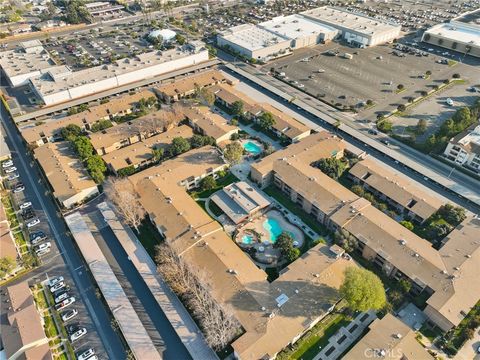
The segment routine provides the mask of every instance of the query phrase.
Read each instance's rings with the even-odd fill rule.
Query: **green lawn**
[[[52,316],[48,315],[44,316],[44,324],[45,332],[48,338],[53,338],[59,335],[53,319]]]
[[[140,241],[153,260],[155,257],[155,247],[160,244],[164,240],[149,220],[144,220],[139,227],[139,234],[137,234]]]
[[[293,202],[285,195],[278,189],[272,185],[263,190],[267,193],[267,194],[275,199],[284,206],[291,212],[297,216],[308,226],[314,231],[320,235],[325,236],[330,232],[326,229],[323,225],[316,221],[301,209],[298,205]]]
[[[33,295],[39,309],[47,309],[48,307],[48,306],[44,293],[40,287],[40,291],[37,292]]]
[[[421,334],[430,340],[430,342],[433,342],[434,339],[439,336],[443,334],[443,333],[439,328],[435,327],[431,327],[426,324],[424,324],[419,330]]]

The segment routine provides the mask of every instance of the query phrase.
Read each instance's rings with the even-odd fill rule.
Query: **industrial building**
[[[290,48],[294,49],[311,46],[329,41],[334,39],[338,32],[338,30],[330,26],[322,24],[296,14],[288,16],[279,16],[272,19],[272,20],[261,23],[258,26],[271,32],[277,35],[285,37],[291,40]]]
[[[474,124],[465,131],[457,135],[450,140],[444,152],[444,156],[449,160],[459,165],[463,165],[467,168],[480,174],[480,125]]]
[[[189,44],[173,49],[161,52],[156,51],[140,54],[135,57],[118,60],[109,65],[102,65],[74,72],[65,66],[60,66],[50,69],[43,74],[29,79],[34,92],[39,96],[46,105],[52,105],[80,98],[141,80],[150,78],[173,71],[200,63],[209,59],[208,52],[202,43],[198,42],[193,45]]]
[[[244,24],[230,28],[217,36],[217,44],[221,47],[229,46],[234,51],[248,58],[263,61],[267,61],[291,53],[291,40],[285,36],[278,35],[260,27],[250,24]]]
[[[300,13],[307,18],[320,23],[337,29],[343,40],[352,45],[361,48],[369,46],[374,46],[390,42],[399,37],[401,29],[401,25],[395,24],[382,20],[371,18],[361,14],[354,13],[341,9],[325,6]]]
[[[422,41],[430,44],[435,45],[462,53],[471,55],[476,57],[480,57],[480,9],[464,14],[452,20],[448,23],[437,24],[425,32],[422,37]]]

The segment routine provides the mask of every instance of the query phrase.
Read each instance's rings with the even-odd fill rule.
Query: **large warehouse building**
[[[291,40],[285,37],[273,33],[257,26],[250,24],[244,24],[230,28],[217,36],[217,44],[220,46],[228,46],[233,50],[248,58],[265,61],[290,53],[290,48]]]
[[[287,38],[291,40],[291,48],[293,49],[316,45],[317,44],[332,40],[337,35],[338,31],[334,28],[327,25],[324,25],[296,14],[288,16],[279,16],[271,20],[259,24],[258,26],[278,35]]]
[[[437,24],[425,32],[422,38],[424,42],[473,56],[480,57],[480,9],[464,14],[452,20],[448,23]]]
[[[400,36],[401,25],[391,23],[344,10],[326,6],[305,11],[301,13],[303,16],[323,24],[337,29],[344,40],[350,44],[361,48],[369,46],[373,46],[389,42]]]
[[[155,51],[138,55],[133,58],[121,59],[109,65],[104,65],[73,72],[67,66],[58,66],[49,70],[44,74],[29,79],[32,88],[46,105],[52,105],[72,100],[103,91],[111,89],[137,81],[150,78],[173,71],[200,63],[209,59],[208,52],[201,42],[194,45],[188,44],[180,48],[159,52]]]

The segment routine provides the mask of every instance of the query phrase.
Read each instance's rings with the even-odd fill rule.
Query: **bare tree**
[[[158,265],[158,270],[174,292],[183,300],[191,311],[193,316],[197,319],[204,334],[207,342],[212,348],[218,351],[226,347],[240,332],[240,325],[238,321],[235,317],[231,308],[222,304],[218,303],[212,295],[212,288],[210,283],[208,274],[203,270],[195,268],[184,261],[182,257],[178,256],[172,248],[167,244],[157,246],[155,259]]]
[[[138,196],[131,182],[127,178],[116,179],[110,177],[104,184],[104,192],[109,199],[116,207],[124,221],[130,226],[134,227],[138,234],[139,232],[139,226],[144,218],[146,213],[139,201]]]
[[[206,88],[200,88],[199,86],[195,85],[195,98],[203,105],[210,107],[212,107],[215,101],[215,97],[213,93],[209,90]]]

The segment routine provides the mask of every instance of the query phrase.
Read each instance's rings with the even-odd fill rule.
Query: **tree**
[[[432,75],[432,72],[429,70],[428,69],[425,73],[426,76],[428,77]]]
[[[152,151],[153,160],[156,162],[158,162],[162,160],[164,156],[165,151],[164,148],[153,148]]]
[[[107,197],[115,206],[124,221],[130,226],[132,226],[139,234],[139,226],[144,218],[146,213],[139,201],[138,195],[134,188],[132,183],[126,178],[116,179],[109,178],[104,184],[104,191]]]
[[[406,228],[411,231],[414,229],[414,226],[410,221],[406,220],[402,220],[404,221],[400,221],[400,224]]]
[[[412,287],[412,282],[406,279],[400,279],[398,283],[401,290],[404,294],[409,293]]]
[[[337,159],[333,157],[330,158],[324,158],[319,160],[316,164],[317,167],[324,173],[330,177],[336,180],[342,175],[345,170],[347,164],[340,159]]]
[[[214,176],[207,176],[200,181],[200,188],[202,191],[206,191],[215,189],[217,186],[216,180],[212,177]]]
[[[202,104],[209,107],[212,107],[215,101],[215,96],[211,91],[206,88],[199,88],[197,85],[195,88],[195,96],[198,101]]]
[[[354,185],[351,187],[351,191],[355,193],[357,195],[361,197],[363,197],[365,193],[365,192],[362,186],[358,185]]]
[[[234,102],[231,107],[232,113],[237,116],[239,116],[243,115],[244,111],[244,105],[243,101],[239,100],[238,100]]]
[[[93,155],[94,150],[89,139],[85,136],[79,136],[74,139],[73,143],[75,150],[81,159],[84,161],[88,158]]]
[[[366,105],[371,106],[373,105],[373,100],[369,99],[366,101]]]
[[[5,256],[5,257],[0,258],[0,278],[4,278],[5,276],[9,274],[15,269],[16,265],[15,259],[9,256]]]
[[[446,204],[442,206],[441,206],[439,210],[437,212],[438,215],[446,221],[453,226],[456,226],[462,222],[466,218],[465,209],[463,208],[454,206],[450,204]]]
[[[424,119],[420,119],[417,123],[416,127],[415,128],[415,133],[419,135],[424,134],[427,128],[427,121]]]
[[[65,3],[65,21],[71,24],[78,24],[84,22],[90,22],[92,19],[92,17],[86,8],[83,2],[79,0],[72,0]]]
[[[184,153],[190,150],[191,146],[189,141],[186,139],[181,137],[177,137],[172,140],[171,146],[170,144],[168,151],[171,156],[176,156],[180,154]]]
[[[101,184],[104,180],[105,178],[104,173],[105,173],[107,169],[105,163],[100,155],[93,155],[86,159],[86,167],[90,174],[92,178],[96,183]]]
[[[455,73],[451,76],[455,79],[459,79],[461,77],[459,73]]]
[[[244,149],[243,148],[239,141],[235,141],[226,145],[225,149],[223,152],[224,157],[226,161],[227,161],[231,164],[236,164],[240,162],[242,158]]]
[[[385,120],[379,121],[377,124],[377,128],[381,131],[387,133],[391,131],[393,127],[393,123],[390,121],[386,119]]]
[[[277,238],[276,243],[275,241],[274,247],[280,249],[281,254],[290,262],[292,262],[298,258],[300,254],[300,250],[294,247],[293,242],[293,238],[290,234],[286,232],[282,232]]]
[[[404,85],[402,84],[398,84],[397,86],[397,90],[402,91],[404,89]]]
[[[213,137],[195,134],[194,134],[190,140],[191,146],[193,148],[197,148],[208,145],[214,145],[216,141]]]
[[[61,129],[60,133],[62,138],[68,141],[72,142],[77,137],[81,135],[82,135],[82,130],[78,125],[72,124],[70,124],[65,127]]]
[[[344,273],[345,277],[340,289],[340,293],[348,303],[350,308],[355,311],[379,310],[385,306],[386,302],[386,296],[383,284],[378,276],[368,270],[355,267],[352,266],[347,268]]]
[[[176,42],[180,45],[184,45],[186,42],[186,38],[182,35],[180,34],[176,34],[175,37]]]
[[[264,129],[266,130],[271,128],[275,123],[275,120],[273,116],[270,112],[264,112],[258,119],[259,126]]]
[[[403,112],[406,110],[406,106],[403,104],[401,104],[397,106],[398,111]]]

